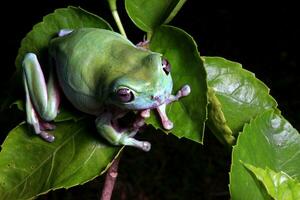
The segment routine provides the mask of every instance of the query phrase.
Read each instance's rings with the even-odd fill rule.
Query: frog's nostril
[[[154,101],[158,102],[160,105],[164,100],[164,96],[162,95],[151,95],[150,98]]]
[[[158,95],[157,96],[153,96],[153,100],[158,101],[156,102],[161,103],[163,99],[163,97]]]
[[[157,94],[157,96],[152,95],[150,96],[152,100],[159,100],[160,98]]]

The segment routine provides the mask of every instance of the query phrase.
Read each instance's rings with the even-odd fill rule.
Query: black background
[[[221,56],[242,63],[245,68],[255,73],[257,77],[267,84],[271,91],[271,95],[276,99],[283,114],[299,131],[300,127],[300,98],[297,94],[300,92],[299,73],[298,74],[300,52],[298,48],[299,44],[299,25],[300,14],[295,5],[284,2],[261,5],[263,3],[241,3],[229,5],[223,5],[214,1],[197,3],[198,1],[188,0],[171,24],[183,29],[192,35],[198,44],[201,55],[212,56]],[[228,179],[229,161],[215,161],[214,158],[231,158],[228,154],[220,156],[221,148],[218,143],[208,139],[209,147],[197,147],[187,142],[180,150],[174,150],[174,146],[167,142],[168,150],[156,155],[154,150],[154,162],[158,163],[168,161],[166,170],[176,174],[180,177],[184,174],[192,179],[171,179],[175,189],[182,187],[182,181],[189,181],[191,185],[179,199],[197,193],[192,185],[199,184],[199,189],[202,199],[224,199],[228,193],[227,185]],[[101,16],[108,21],[117,29],[114,24],[107,5],[103,0],[91,0],[87,1],[81,0],[48,0],[40,1],[28,0],[26,1],[7,1],[5,5],[1,5],[1,36],[2,42],[1,49],[1,71],[0,75],[1,95],[4,95],[4,91],[8,88],[8,80],[15,68],[14,62],[21,39],[30,31],[33,25],[41,21],[42,17],[57,8],[70,5],[79,6]],[[181,173],[177,165],[182,165],[186,161],[165,159],[171,153],[181,155],[187,159],[192,155],[187,156],[189,148],[195,148],[194,154],[200,148],[201,154],[210,154],[200,158],[200,162],[210,163],[209,167],[200,165],[191,162],[190,167],[196,171],[189,175],[186,169]],[[123,161],[125,166],[123,175],[120,179],[118,188],[122,191],[122,181],[127,185],[134,184],[139,181],[152,180],[154,177],[137,179],[127,174],[126,168],[131,168],[133,164],[149,162],[149,158],[145,160],[137,160],[133,157],[144,155],[133,150],[133,154],[127,153],[128,161]],[[181,195],[180,191],[169,190],[161,183],[150,183],[155,188],[146,190],[144,185],[143,195],[151,199],[173,198],[172,193],[176,192]],[[137,29],[126,15],[123,9],[119,11],[127,34],[134,43],[142,40],[144,34]],[[5,127],[5,120],[1,120],[1,128]],[[176,143],[177,139],[172,138],[171,142]],[[200,175],[204,173],[209,175],[211,171],[212,176]],[[202,180],[195,181],[194,177],[198,177]],[[143,175],[144,171],[134,171]],[[132,195],[137,199],[144,199],[141,197]],[[166,140],[163,136],[159,136],[162,141]],[[212,196],[204,193],[216,193]],[[134,190],[126,189],[127,193]],[[204,166],[206,170],[198,169]],[[170,180],[161,178],[162,181]],[[121,0],[119,6],[123,6]]]

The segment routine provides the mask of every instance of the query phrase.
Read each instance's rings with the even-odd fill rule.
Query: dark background
[[[298,95],[300,88],[298,68],[299,68],[299,24],[300,15],[296,6],[285,1],[278,4],[267,5],[263,6],[259,3],[241,3],[233,5],[224,5],[212,1],[208,4],[199,4],[195,1],[189,0],[171,23],[172,25],[182,28],[193,36],[198,45],[201,55],[212,56],[221,56],[242,63],[245,68],[255,73],[257,77],[267,84],[271,90],[271,94],[277,101],[284,117],[288,119],[299,131],[300,128],[300,99]],[[133,149],[126,151],[121,162],[120,176],[116,190],[115,199],[228,199],[228,174],[230,163],[230,154],[208,133],[204,146],[197,145],[185,140],[179,140],[172,136],[168,137],[160,134],[145,136],[149,137],[154,147],[150,153],[146,154]],[[69,5],[80,6],[104,18],[114,26],[108,7],[102,0],[91,0],[87,1],[79,0],[50,0],[40,1],[28,0],[23,2],[7,1],[7,5],[2,5],[1,20],[2,49],[1,54],[2,63],[0,77],[1,99],[5,98],[5,91],[8,87],[8,81],[14,70],[14,61],[21,40],[42,17],[57,8]],[[68,192],[63,190],[49,194],[45,199],[73,199],[85,197],[84,199],[95,199],[99,193],[102,180],[101,178],[83,186],[74,188]],[[119,11],[129,39],[136,43],[143,39],[143,33],[136,28],[126,15],[123,9]],[[12,126],[7,116],[0,115],[0,127],[2,138]],[[11,120],[16,123],[18,119]],[[121,9],[123,5],[120,0]]]

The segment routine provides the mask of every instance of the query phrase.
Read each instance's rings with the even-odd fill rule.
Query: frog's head
[[[134,110],[141,110],[157,108],[159,106],[165,103],[171,94],[172,90],[173,84],[170,72],[171,67],[167,60],[163,58],[161,54],[152,52],[147,55],[131,66],[129,71],[125,74],[117,78],[113,85],[113,93],[111,99],[114,104],[123,109]]]

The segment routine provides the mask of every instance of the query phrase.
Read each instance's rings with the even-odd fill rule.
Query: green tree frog
[[[48,122],[56,117],[60,100],[59,90],[61,90],[74,107],[85,113],[97,116],[96,121],[97,131],[108,141],[114,145],[127,145],[139,148],[145,151],[149,151],[151,146],[149,142],[136,140],[134,136],[144,124],[145,118],[150,117],[150,109],[157,109],[164,129],[172,129],[173,125],[165,113],[166,105],[190,93],[190,86],[184,85],[175,96],[171,94],[173,85],[170,70],[170,64],[158,53],[136,46],[120,34],[108,30],[92,28],[82,28],[74,30],[63,29],[59,32],[57,37],[51,40],[49,44],[49,54],[52,65],[47,84],[37,57],[34,53],[27,53],[24,58],[22,67],[23,71],[23,79],[26,96],[26,108],[27,122],[41,138],[49,142],[54,141],[54,136],[47,131],[52,130],[56,127]],[[130,111],[136,112],[135,119],[129,124],[120,126],[120,121]]]

